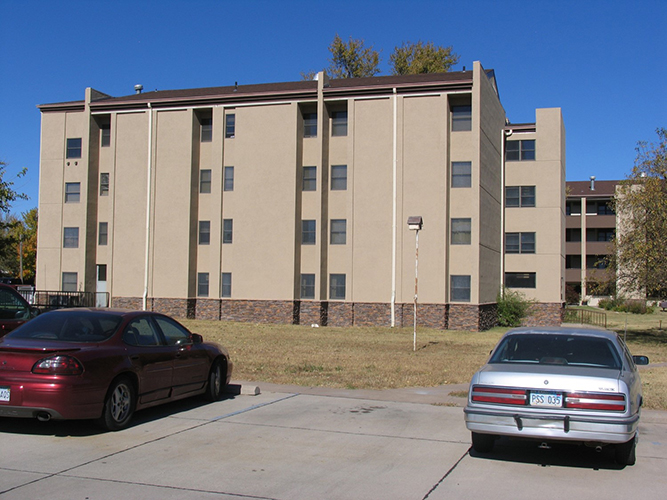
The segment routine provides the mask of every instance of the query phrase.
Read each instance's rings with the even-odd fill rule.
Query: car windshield
[[[71,310],[63,312],[46,313],[38,316],[7,336],[7,338],[14,338],[44,340],[54,340],[70,342],[98,342],[108,339],[117,329],[123,318],[117,315],[95,312]]]
[[[511,335],[505,338],[498,347],[488,363],[519,363],[587,366],[620,369],[622,360],[612,342],[603,338],[573,335],[525,334]]]

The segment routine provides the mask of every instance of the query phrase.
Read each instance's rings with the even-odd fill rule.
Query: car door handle
[[[132,361],[136,361],[140,359],[141,358],[137,355],[134,355],[130,356],[130,358]]]

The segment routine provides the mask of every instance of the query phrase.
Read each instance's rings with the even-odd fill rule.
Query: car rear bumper
[[[609,443],[625,443],[636,435],[639,419],[639,414],[628,416],[590,416],[566,415],[551,413],[542,413],[538,414],[518,411],[489,410],[467,406],[464,410],[466,426],[471,432],[526,438]]]

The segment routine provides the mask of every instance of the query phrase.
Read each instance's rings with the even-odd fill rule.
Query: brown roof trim
[[[524,123],[522,124],[509,124],[504,127],[504,130],[508,131],[525,132],[536,132],[536,123]]]
[[[615,180],[610,180],[606,181],[602,180],[595,180],[594,184],[595,190],[590,189],[591,182],[588,180],[586,181],[567,181],[566,185],[568,193],[566,198],[579,197],[614,197],[616,190],[616,186],[620,184],[623,181]]]
[[[56,103],[52,104],[48,104],[36,105],[39,110],[43,112],[54,111],[85,111],[85,101],[72,101],[70,102]]]

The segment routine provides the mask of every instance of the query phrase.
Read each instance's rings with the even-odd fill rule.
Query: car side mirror
[[[202,335],[196,333],[192,333],[192,340],[194,344],[199,344],[203,343],[203,339]]]
[[[649,363],[649,359],[647,356],[639,355],[635,356],[633,355],[632,357],[635,364],[638,365],[648,365]]]

